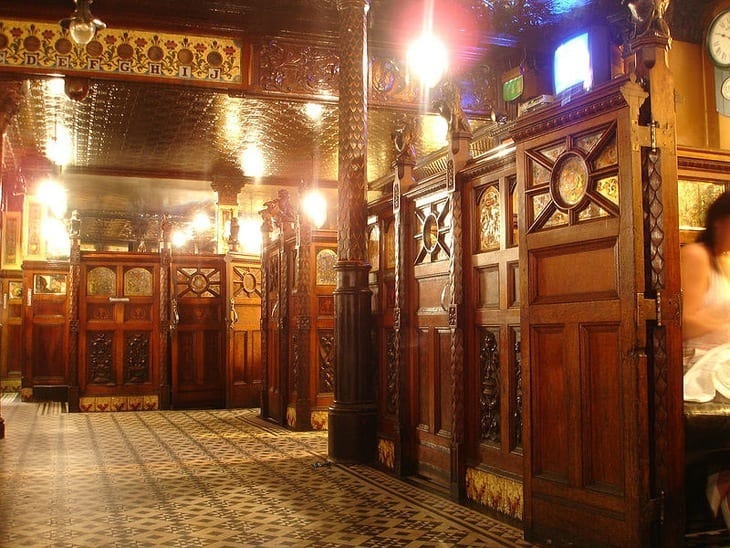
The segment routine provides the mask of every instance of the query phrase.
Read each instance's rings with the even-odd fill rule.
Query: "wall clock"
[[[730,8],[722,11],[714,17],[708,28],[706,42],[709,56],[714,65],[721,68],[725,68],[730,67]]]
[[[709,57],[714,66],[716,110],[724,116],[730,116],[730,9],[725,9],[716,15],[712,20],[708,28],[706,38],[706,46]]]

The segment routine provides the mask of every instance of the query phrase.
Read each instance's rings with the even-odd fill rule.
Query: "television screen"
[[[556,48],[554,54],[554,79],[555,95],[577,84],[583,84],[583,88],[590,88],[593,82],[591,59],[591,52],[589,46],[589,34],[586,32],[565,41]]]

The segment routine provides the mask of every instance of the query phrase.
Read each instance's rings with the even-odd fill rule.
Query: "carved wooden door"
[[[156,408],[160,380],[159,359],[159,262],[156,257],[125,254],[102,254],[82,257],[79,297],[79,384],[82,410],[95,411]]]
[[[493,162],[481,162],[462,174],[466,179],[464,198],[464,226],[471,228],[464,231],[465,282],[466,323],[466,357],[464,366],[466,379],[466,469],[468,498],[516,519],[521,519],[523,451],[522,446],[522,377],[520,343],[519,257],[517,223],[517,183],[513,153]]]
[[[410,224],[411,243],[405,245],[410,251],[405,262],[411,265],[412,271],[406,271],[406,279],[410,281],[407,291],[409,312],[414,322],[408,332],[409,337],[406,361],[408,385],[406,397],[408,404],[409,427],[412,444],[410,451],[415,470],[419,475],[446,486],[451,482],[451,430],[452,420],[451,339],[448,317],[449,246],[446,239],[450,223],[449,199],[443,190],[436,189],[427,195],[413,197],[413,214]]]
[[[279,246],[278,242],[265,250],[263,257],[266,281],[264,285],[265,299],[262,311],[265,340],[265,359],[264,363],[265,377],[262,415],[283,424],[285,417],[285,405],[283,398],[286,392],[283,384],[285,377],[282,373],[284,369],[281,365],[282,355],[282,333],[286,333],[286,329],[282,329],[281,301],[287,297],[282,297],[281,276],[280,266],[282,262],[282,256],[279,251]]]
[[[69,383],[67,358],[68,352],[67,293],[68,263],[32,262],[24,262],[23,267],[23,366],[23,396],[31,396],[33,386],[44,385],[65,385]]]
[[[250,408],[261,406],[262,374],[261,351],[261,264],[258,258],[248,257],[229,254],[226,259],[228,267],[228,334],[227,407]]]
[[[182,255],[174,258],[172,264],[172,315],[174,327],[171,348],[171,404],[173,408],[220,408],[225,406],[226,380],[226,341],[227,333],[226,316],[229,308],[225,298],[226,282],[226,267],[223,257],[218,255]]]
[[[2,286],[2,310],[0,314],[0,379],[2,383],[2,389],[19,390],[22,373],[23,340],[22,325],[23,283],[21,273],[9,273],[0,282]]]
[[[664,326],[655,324],[653,343],[646,330],[658,301],[649,299],[651,292],[678,281],[676,229],[673,236],[662,227],[664,215],[676,214],[676,186],[672,200],[662,193],[660,181],[646,179],[649,139],[638,145],[639,134],[633,132],[645,94],[635,83],[615,82],[560,108],[543,111],[544,120],[522,120],[516,129],[518,174],[523,194],[520,211],[520,271],[522,303],[522,351],[525,368],[525,532],[530,539],[594,545],[649,546],[651,520],[663,525],[661,491],[672,498],[672,463],[681,458],[676,435],[666,426],[678,403],[681,410],[681,339],[678,332],[678,314]],[[657,452],[650,450],[651,443],[664,448]],[[672,153],[664,161],[673,162]]]

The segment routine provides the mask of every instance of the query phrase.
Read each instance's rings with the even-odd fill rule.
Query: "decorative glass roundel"
[[[564,209],[569,209],[578,205],[582,201],[586,194],[589,180],[587,167],[584,158],[575,152],[567,152],[559,157],[554,167],[551,188],[554,199],[558,206]]]

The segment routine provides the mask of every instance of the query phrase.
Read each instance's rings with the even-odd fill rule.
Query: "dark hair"
[[[709,207],[705,215],[705,230],[699,234],[697,241],[703,244],[708,250],[712,259],[713,267],[717,267],[715,259],[716,253],[715,247],[716,241],[716,230],[715,226],[718,221],[726,217],[730,217],[730,191],[726,191],[719,195]]]

